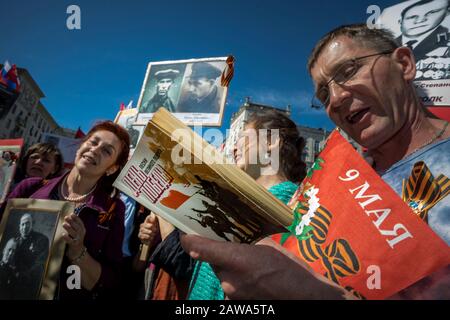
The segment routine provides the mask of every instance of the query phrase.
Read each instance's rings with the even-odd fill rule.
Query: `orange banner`
[[[384,299],[409,286],[424,277],[450,263],[450,250],[446,243],[429,228],[380,177],[336,130],[331,135],[325,147],[292,200],[290,204],[294,211],[295,223],[290,227],[291,235],[286,234],[272,236],[275,240],[310,264],[314,270],[362,298],[373,299]]]

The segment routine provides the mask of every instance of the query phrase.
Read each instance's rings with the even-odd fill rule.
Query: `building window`
[[[318,153],[320,149],[320,142],[318,141],[314,141],[314,149],[315,153]]]
[[[9,129],[11,124],[11,119],[8,119],[7,123],[6,128]]]

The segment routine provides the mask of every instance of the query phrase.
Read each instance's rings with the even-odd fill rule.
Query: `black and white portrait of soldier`
[[[49,254],[49,239],[43,234],[33,229],[34,220],[31,213],[26,213],[21,216],[19,226],[19,234],[16,238],[17,242],[16,261],[17,270],[20,276],[23,289],[21,293],[24,297],[34,298],[37,292],[36,291],[39,287],[39,285],[44,274],[46,261]]]
[[[6,223],[6,227],[3,233],[0,247],[9,249],[3,252],[3,261],[10,260],[10,266],[14,266],[14,271],[17,278],[17,282],[14,286],[15,290],[14,295],[14,299],[37,299],[40,291],[40,286],[44,278],[46,265],[50,249],[50,241],[56,227],[57,219],[57,215],[45,212],[37,212],[26,210],[12,210]],[[3,247],[4,243],[3,239],[12,239],[14,242],[9,242]]]
[[[223,71],[211,63],[205,62],[197,62],[192,64],[191,74],[187,78],[184,83],[177,110],[178,112],[197,113],[216,113],[220,112],[222,96],[223,90],[218,85],[218,81]]]
[[[171,112],[175,112],[176,107],[175,103],[170,96],[172,86],[173,87],[175,79],[180,76],[180,71],[176,69],[171,68],[167,68],[154,72],[154,79],[156,80],[155,91],[153,95],[149,100],[145,101],[140,109],[140,113],[153,113],[155,112],[161,107],[167,108],[166,109]]]
[[[410,47],[414,52],[417,61],[426,58],[427,54],[433,51],[435,48],[448,46],[448,42],[450,42],[449,31],[445,26],[441,25],[449,11],[449,0],[422,0],[413,3],[401,11],[399,21],[402,34],[396,39],[403,45]]]

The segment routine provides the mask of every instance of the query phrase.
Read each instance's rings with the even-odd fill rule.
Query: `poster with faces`
[[[153,62],[149,63],[137,106],[138,112],[137,124],[145,125],[157,110],[162,107],[166,109],[187,125],[220,126],[224,109],[227,93],[227,86],[222,84],[222,77],[226,76],[229,69],[226,61],[227,57],[214,58]]]
[[[424,104],[430,106],[450,106],[450,68],[450,27],[449,0],[411,0],[401,2],[394,6],[385,9],[382,14],[379,21],[382,27],[391,30],[396,38],[398,44],[408,47],[413,51],[416,62],[416,78],[415,85]]]

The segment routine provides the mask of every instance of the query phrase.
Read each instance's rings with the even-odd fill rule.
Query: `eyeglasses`
[[[329,81],[325,85],[320,87],[316,92],[312,99],[311,103],[311,107],[317,109],[327,108],[330,100],[330,95],[329,84],[333,81],[337,84],[341,85],[345,83],[351,79],[357,73],[361,66],[360,60],[371,57],[381,55],[390,54],[394,51],[389,51],[385,51],[360,57],[356,57],[350,60],[346,61],[338,67],[336,71]]]

